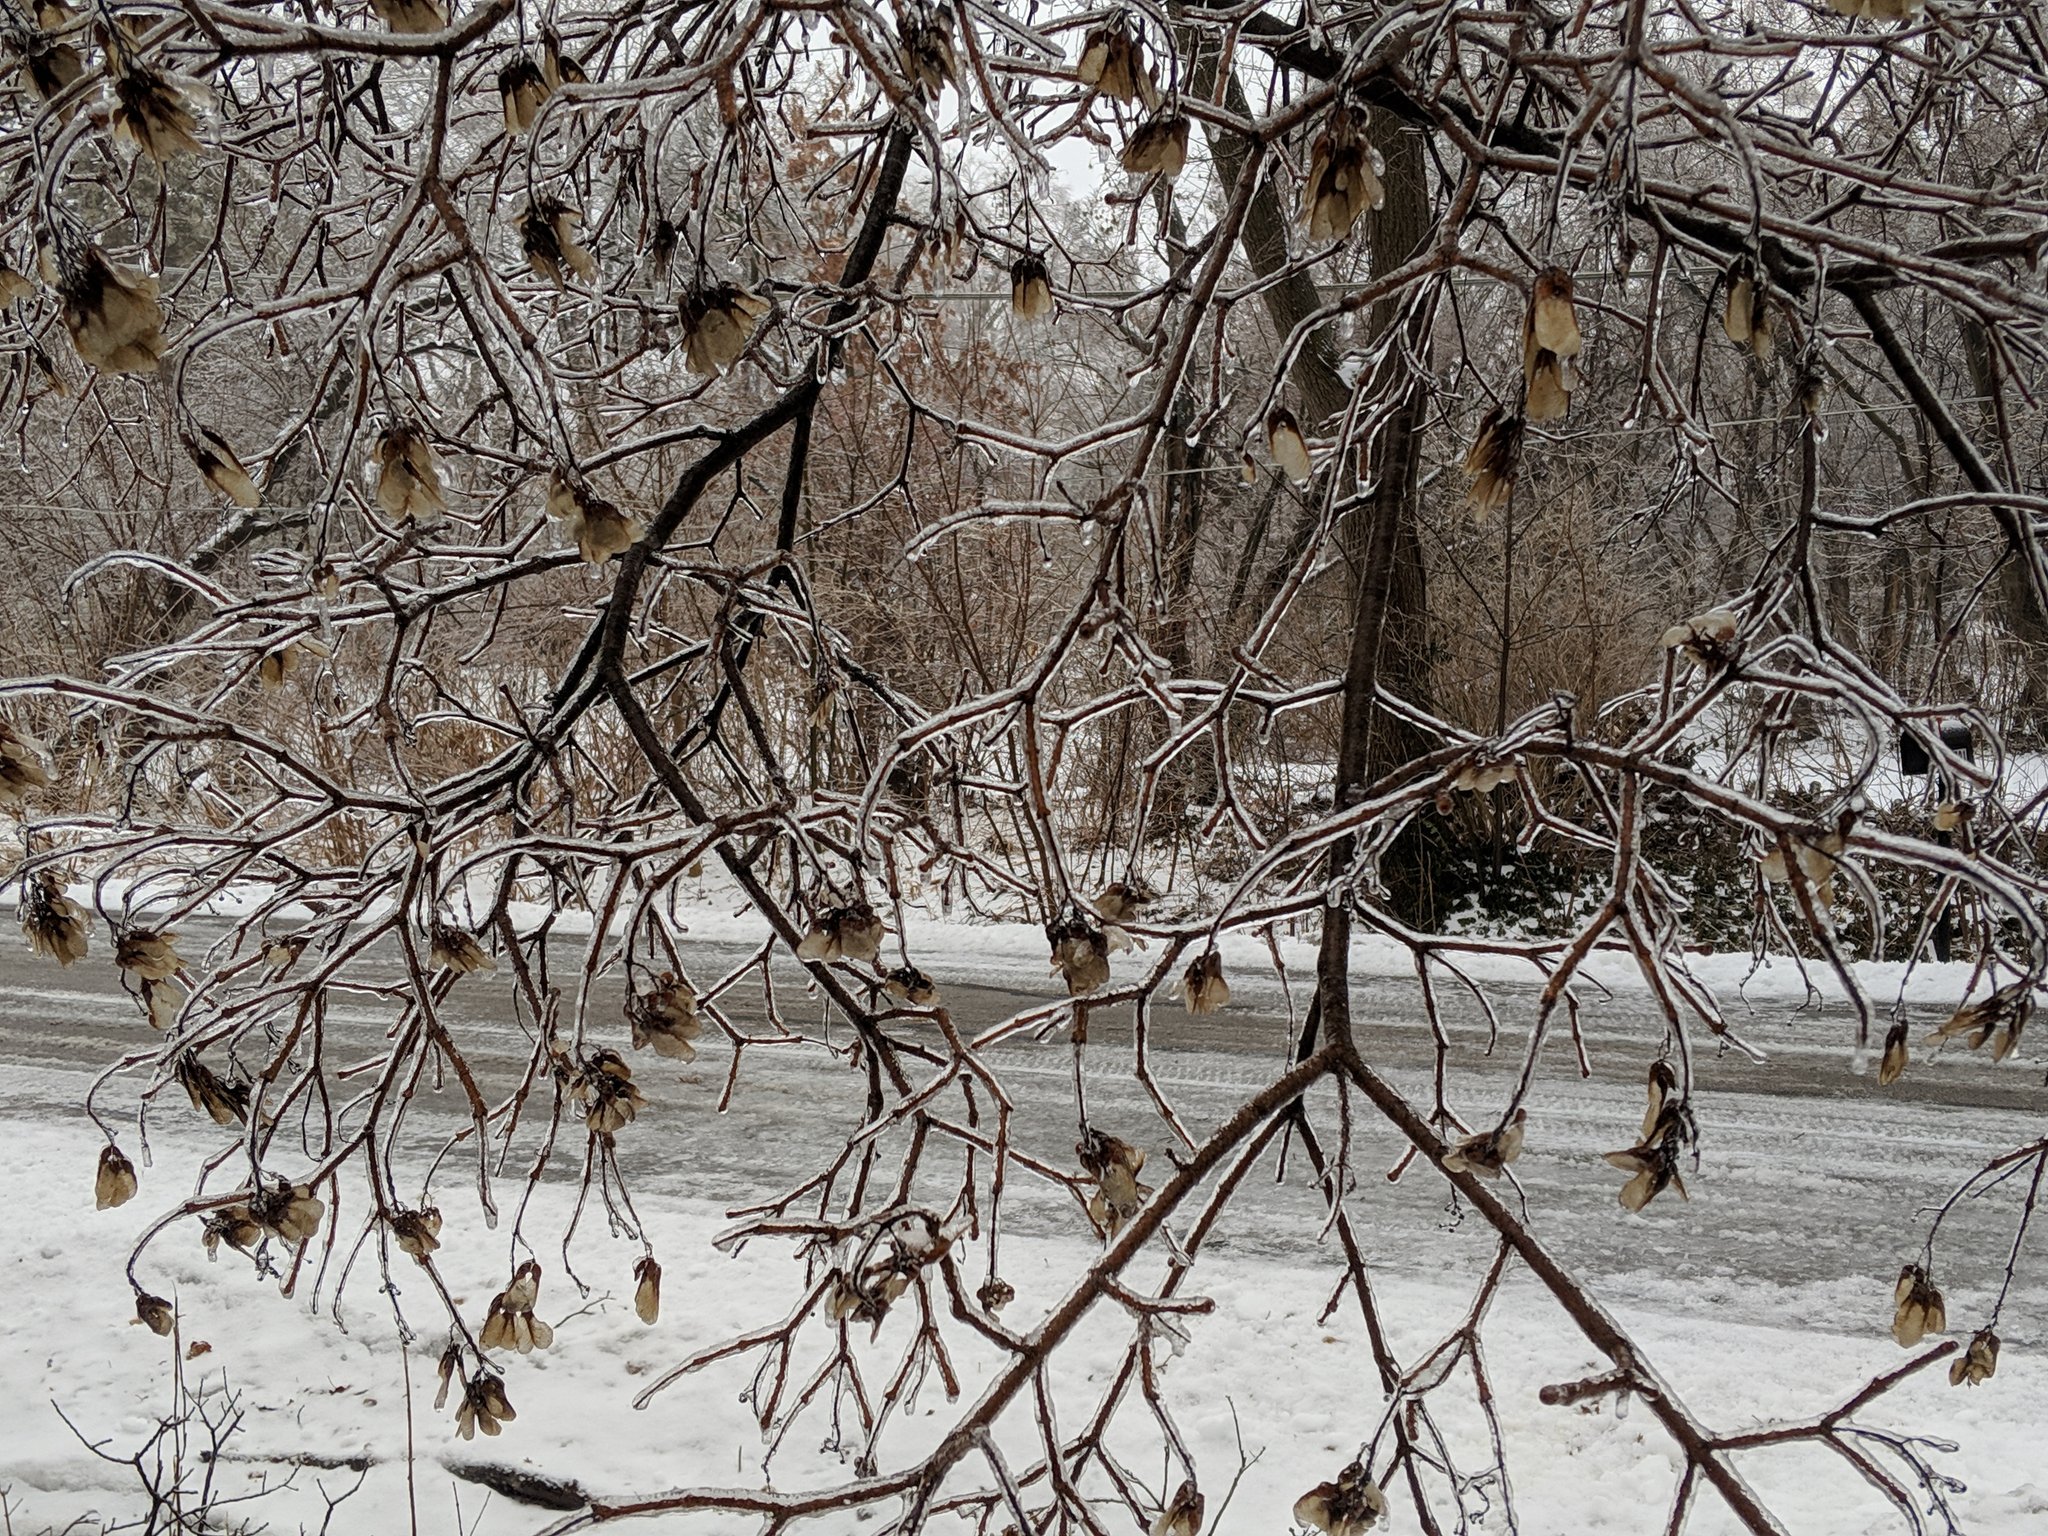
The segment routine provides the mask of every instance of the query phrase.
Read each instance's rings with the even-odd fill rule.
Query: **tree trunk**
[[[2048,620],[2027,569],[2023,552],[2014,549],[1999,573],[1993,597],[2017,651],[2023,679],[2018,698],[2014,698],[2007,728],[2020,740],[2032,745],[2044,740],[2044,715],[2048,715]],[[1979,320],[1966,312],[1957,313],[1973,395],[1980,399],[1978,441],[1985,446],[1995,441],[1996,415],[1992,402],[2000,386],[1990,343]]]
[[[1408,371],[1410,351],[1428,356],[1428,320],[1423,316],[1407,348],[1389,349],[1386,368],[1400,370],[1398,404],[1378,441],[1369,516],[1346,528],[1346,552],[1354,574],[1353,639],[1337,786],[1338,804],[1425,750],[1429,745],[1412,726],[1377,706],[1374,695],[1379,687],[1420,703],[1430,699],[1427,585],[1418,528],[1426,381]],[[1385,271],[1411,258],[1433,235],[1423,138],[1383,117],[1386,201],[1370,229],[1374,271]],[[1434,917],[1427,857],[1416,825],[1409,826],[1388,850],[1380,869],[1392,906],[1405,920],[1426,922]],[[1399,303],[1385,300],[1370,315],[1374,340],[1386,334],[1402,318]]]

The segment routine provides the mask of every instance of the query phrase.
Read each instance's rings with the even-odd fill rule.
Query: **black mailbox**
[[[1911,733],[1902,732],[1899,741],[1899,761],[1901,774],[1912,776],[1926,776],[1930,770],[1929,755],[1919,739]],[[1974,757],[1974,736],[1971,727],[1965,722],[1947,722],[1939,726],[1939,737],[1945,748],[1966,758]]]

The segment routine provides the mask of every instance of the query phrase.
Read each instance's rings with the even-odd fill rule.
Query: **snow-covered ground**
[[[678,1482],[743,1483],[760,1479],[761,1440],[740,1400],[751,1365],[718,1366],[634,1412],[628,1402],[652,1374],[702,1346],[774,1316],[800,1280],[793,1263],[765,1246],[726,1259],[708,1241],[725,1222],[716,1204],[671,1186],[644,1203],[666,1264],[667,1319],[648,1330],[631,1315],[625,1249],[581,1265],[598,1290],[582,1303],[553,1268],[543,1312],[558,1321],[555,1348],[509,1366],[507,1389],[521,1416],[498,1442],[460,1443],[430,1404],[436,1339],[411,1352],[413,1465],[408,1470],[406,1390],[391,1318],[368,1290],[346,1308],[347,1334],[230,1262],[210,1267],[192,1235],[152,1272],[178,1295],[187,1347],[211,1346],[184,1368],[193,1391],[239,1391],[247,1428],[216,1475],[231,1494],[277,1484],[296,1454],[368,1458],[368,1472],[336,1517],[337,1532],[405,1531],[410,1499],[426,1532],[531,1533],[556,1517],[449,1477],[445,1465],[490,1458],[609,1492],[648,1491]],[[12,1188],[48,1188],[48,1219],[11,1225],[0,1245],[11,1317],[0,1346],[5,1484],[17,1533],[136,1510],[120,1470],[88,1456],[54,1411],[114,1449],[138,1446],[168,1402],[168,1342],[131,1323],[119,1260],[148,1203],[109,1215],[81,1214],[95,1146],[77,1127],[10,1125],[0,1145],[0,1173]],[[1278,1532],[1295,1497],[1350,1458],[1381,1407],[1353,1310],[1318,1324],[1330,1268],[1227,1252],[1206,1263],[1196,1292],[1217,1302],[1166,1376],[1167,1397],[1213,1487],[1225,1486],[1239,1464],[1237,1433],[1256,1460],[1217,1531]],[[1842,1305],[1824,1291],[1764,1287],[1790,1305],[1777,1327],[1755,1323],[1731,1276],[1641,1284],[1619,1315],[1710,1423],[1740,1430],[1771,1414],[1820,1411],[1860,1379],[1902,1358],[1882,1329],[1882,1284]],[[1588,1374],[1597,1362],[1529,1281],[1513,1279],[1495,1309],[1490,1358],[1525,1532],[1652,1532],[1679,1470],[1668,1444],[1640,1405],[1629,1417],[1542,1407],[1538,1387]],[[1893,1396],[1873,1419],[1960,1443],[1934,1462],[1968,1488],[1955,1499],[1968,1531],[2022,1536],[2048,1523],[2048,1474],[2038,1452],[2048,1425],[2048,1359],[2009,1344],[1993,1384],[1959,1392],[1933,1371]],[[1779,1453],[1752,1458],[1747,1470],[1796,1532],[1851,1535],[1881,1528],[1882,1506],[1821,1456]],[[1384,1290],[1398,1345],[1419,1348],[1464,1307],[1466,1292],[1389,1252]],[[1005,1269],[1019,1288],[1018,1314],[1046,1305],[1089,1254],[1085,1243],[1042,1237],[1015,1244]],[[323,1495],[354,1487],[358,1472],[300,1467],[294,1489],[249,1507],[283,1531],[320,1517]],[[1056,1382],[1071,1403],[1088,1402],[1124,1336],[1106,1316]],[[846,1470],[821,1450],[822,1421],[792,1435],[773,1471],[782,1487],[843,1478]],[[497,1247],[472,1229],[452,1249],[463,1295],[478,1309],[503,1277],[483,1257]],[[952,1410],[930,1386],[895,1442],[899,1451],[928,1440]],[[676,1520],[656,1528],[732,1530],[737,1523]],[[1706,1511],[1688,1529],[1699,1534],[1733,1528]],[[900,1349],[902,1329],[885,1326],[876,1355]],[[155,1172],[180,1178],[184,1159],[170,1154]]]
[[[239,1392],[245,1426],[215,1474],[234,1493],[274,1484],[304,1455],[292,1488],[240,1511],[276,1530],[318,1529],[327,1494],[362,1484],[332,1516],[336,1533],[427,1532],[528,1533],[561,1518],[449,1477],[449,1465],[496,1461],[611,1494],[762,1480],[762,1441],[742,1401],[752,1362],[721,1364],[634,1411],[630,1400],[661,1370],[710,1343],[780,1317],[801,1290],[801,1264],[766,1242],[729,1257],[711,1246],[729,1210],[798,1178],[857,1121],[858,1085],[821,1051],[760,1052],[729,1115],[711,1112],[726,1062],[716,1048],[690,1069],[640,1072],[653,1105],[620,1139],[637,1201],[665,1270],[663,1321],[645,1329],[629,1306],[634,1248],[588,1217],[570,1257],[592,1291],[580,1296],[548,1243],[541,1313],[558,1326],[553,1350],[509,1363],[506,1388],[521,1417],[496,1441],[460,1442],[432,1402],[438,1330],[412,1345],[412,1415],[390,1306],[361,1269],[335,1326],[328,1293],[285,1299],[232,1253],[210,1265],[190,1221],[149,1251],[140,1278],[179,1303],[189,1389]],[[1794,1011],[1804,991],[1781,969],[1751,985],[1750,1037],[1774,1058],[1768,1069],[1725,1058],[1703,1063],[1704,1156],[1689,1205],[1662,1199],[1642,1218],[1620,1212],[1601,1152],[1631,1140],[1658,1028],[1625,965],[1601,961],[1616,998],[1588,1015],[1596,1074],[1580,1082],[1563,1054],[1547,1062],[1519,1172],[1538,1233],[1585,1273],[1699,1415],[1724,1432],[1827,1407],[1905,1357],[1888,1335],[1891,1278],[1918,1247],[1927,1207],[1992,1152],[2038,1132],[2047,1105],[2034,1052],[1999,1069],[1961,1052],[1916,1061],[1904,1094],[1885,1095],[1849,1069],[1847,1010]],[[74,1109],[91,1069],[147,1036],[104,965],[64,973],[0,954],[0,1174],[22,1214],[0,1231],[0,1480],[15,1533],[135,1512],[134,1476],[89,1454],[55,1411],[110,1450],[133,1450],[167,1406],[169,1344],[134,1323],[123,1263],[135,1235],[190,1183],[213,1130],[171,1101],[154,1117],[141,1197],[116,1212],[91,1209],[96,1136]],[[1212,1531],[1282,1533],[1294,1497],[1335,1472],[1374,1430],[1382,1404],[1353,1308],[1317,1322],[1337,1272],[1298,1166],[1289,1188],[1252,1188],[1206,1250],[1189,1290],[1216,1300],[1164,1382],[1209,1490]],[[1517,1272],[1494,1307],[1487,1337],[1521,1530],[1530,1534],[1658,1531],[1678,1463],[1650,1415],[1542,1407],[1538,1387],[1587,1375],[1599,1362],[1532,1280]],[[1998,1376],[1980,1389],[1953,1389],[1935,1369],[1883,1400],[1869,1420],[1958,1445],[1933,1455],[1967,1531],[2009,1536],[2048,1530],[2048,1284],[2030,1272],[2006,1308]],[[1361,1126],[1353,1209],[1380,1275],[1398,1349],[1411,1360],[1460,1315],[1492,1246],[1430,1178],[1380,1179],[1398,1151],[1392,1135]],[[1287,1031],[1263,944],[1228,947],[1237,1005],[1204,1030],[1162,1017],[1159,1073],[1198,1134],[1271,1074]],[[918,925],[911,951],[977,1029],[1051,992],[1037,930]],[[1022,1327],[1045,1312],[1097,1250],[1071,1203],[1019,1186],[1002,1270],[1020,1292],[1005,1320]],[[1887,1530],[1878,1497],[1823,1451],[1752,1455],[1744,1468],[1798,1534]],[[1426,1083],[1426,1054],[1403,961],[1362,944],[1356,966],[1369,1048],[1406,1087]],[[1964,1211],[1937,1265],[1957,1333],[1977,1326],[2003,1264],[2014,1190]],[[1476,1121],[1505,1093],[1533,992],[1505,963],[1488,961],[1505,1009],[1502,1051],[1485,1058],[1482,1023],[1467,1004],[1451,1010],[1466,1112]],[[1067,1048],[1022,1041],[1000,1053],[1002,1070],[1045,1091],[1018,1131],[1042,1156],[1072,1164]],[[443,1179],[447,1273],[473,1319],[507,1278],[507,1245]],[[1088,1065],[1091,1116],[1157,1154],[1165,1147],[1114,1029],[1102,1029]],[[1086,1413],[1129,1332],[1121,1313],[1100,1307],[1053,1380],[1067,1426]],[[480,977],[456,993],[481,1071],[512,1071],[524,1043]],[[769,1470],[777,1486],[799,1488],[848,1476],[816,1418],[791,1434]],[[692,915],[692,971],[714,977],[756,930],[708,908]],[[956,1412],[932,1382],[883,1445],[884,1468],[911,1458]],[[1913,983],[1931,1019],[1952,1005],[1961,974],[1926,970]],[[571,1186],[543,1186],[528,1231],[559,1233]],[[1478,1422],[1448,1415],[1468,1466],[1483,1462]],[[1506,1528],[1491,1490],[1472,1497],[1474,1532]],[[642,1528],[744,1532],[746,1522],[672,1519]],[[957,1338],[969,1398],[991,1361]],[[1238,1432],[1254,1462],[1219,1520],[1219,1496],[1239,1467]],[[893,1317],[871,1350],[892,1364],[905,1332]],[[1028,1460],[1028,1425],[1004,1423],[1013,1460]],[[1732,1529],[1708,1500],[1687,1531]],[[1281,950],[1300,985],[1306,946],[1289,940]],[[1747,963],[1706,959],[1730,983]],[[336,1019],[373,1040],[377,1019]]]

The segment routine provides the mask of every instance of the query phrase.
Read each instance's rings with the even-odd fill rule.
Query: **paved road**
[[[1645,1218],[1628,1217],[1613,1200],[1622,1178],[1598,1154],[1632,1142],[1641,1114],[1643,1072],[1663,1032],[1641,993],[1622,993],[1591,1008],[1585,1027],[1595,1073],[1581,1081],[1562,1041],[1546,1059],[1519,1174],[1539,1232],[1618,1299],[1671,1300],[1675,1278],[1686,1298],[1722,1317],[1845,1328],[1885,1316],[1896,1266],[1918,1248],[1926,1211],[1990,1153],[2040,1133],[2048,1108],[2037,1058],[1993,1066],[1959,1051],[1932,1062],[1923,1049],[1904,1082],[1887,1091],[1851,1070],[1847,1011],[1754,1010],[1745,1033],[1773,1058],[1761,1068],[1728,1051],[1700,1061],[1702,1160],[1689,1205],[1662,1198]],[[729,1057],[714,1043],[691,1068],[635,1057],[652,1108],[620,1143],[630,1173],[738,1206],[800,1179],[820,1164],[860,1120],[863,1080],[815,1043],[752,1052],[729,1114],[713,1110]],[[102,953],[69,972],[0,944],[0,1114],[73,1114],[91,1072],[151,1038]],[[1163,1008],[1153,1054],[1158,1078],[1196,1134],[1221,1119],[1283,1060],[1287,1028],[1277,989],[1245,982],[1227,1013],[1203,1021]],[[1491,1257],[1484,1237],[1426,1174],[1384,1181],[1401,1148],[1388,1131],[1361,1119],[1352,1206],[1381,1264],[1469,1272]],[[1504,1025],[1498,1050],[1487,1056],[1485,1019],[1469,999],[1444,993],[1453,1052],[1454,1102],[1477,1124],[1496,1110],[1519,1063],[1535,989],[1507,984],[1494,992]],[[995,1054],[1019,1095],[1018,1133],[1029,1150],[1071,1167],[1074,1130],[1071,1050],[1063,1041],[1017,1041]],[[2004,1264],[2017,1189],[1974,1204],[1956,1221],[1937,1268],[1959,1327],[1980,1309]],[[1093,1120],[1156,1153],[1171,1140],[1132,1076],[1128,1020],[1097,1019],[1083,1070]],[[457,987],[448,1018],[487,1091],[516,1082],[529,1052],[502,977],[468,977]],[[1372,978],[1357,987],[1369,1053],[1400,1083],[1426,1093],[1431,1051],[1411,984]],[[1287,1188],[1257,1190],[1215,1241],[1238,1252],[1309,1256],[1321,1223],[1317,1200],[1296,1173]],[[1003,985],[966,959],[933,968],[956,1019],[977,1030],[1055,996],[1000,969]],[[2001,1330],[2014,1346],[2048,1342],[2048,1256],[2042,1257],[2009,1304]],[[372,1055],[389,1015],[346,1002],[332,1012],[343,1056]],[[1018,1185],[1012,1217],[1027,1227],[1078,1220],[1069,1202]],[[456,1122],[457,1096],[445,1091],[424,1101],[413,1141],[422,1154]],[[817,1031],[824,1018],[794,972],[777,977],[786,1018]],[[741,949],[701,943],[686,958],[700,984],[741,959]],[[617,1019],[616,992],[600,989],[594,1018]],[[210,934],[188,923],[182,949],[195,956]],[[735,1016],[757,1024],[760,1006],[734,994]],[[567,944],[552,958],[562,981],[574,963]],[[188,1117],[175,1089],[161,1112]]]

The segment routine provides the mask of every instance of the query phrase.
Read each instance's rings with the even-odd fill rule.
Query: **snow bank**
[[[499,1439],[462,1443],[431,1403],[438,1331],[402,1350],[389,1310],[366,1271],[349,1295],[343,1331],[229,1254],[209,1265],[193,1222],[152,1251],[142,1278],[179,1303],[189,1389],[238,1392],[246,1426],[215,1474],[237,1496],[278,1484],[296,1455],[363,1459],[368,1469],[330,1528],[339,1535],[407,1530],[414,1506],[420,1531],[525,1536],[560,1518],[450,1477],[448,1467],[489,1460],[610,1493],[762,1480],[762,1441],[743,1402],[752,1362],[721,1364],[633,1412],[629,1400],[659,1371],[707,1344],[780,1315],[802,1280],[786,1250],[760,1243],[731,1258],[710,1247],[724,1212],[681,1172],[658,1192],[639,1192],[666,1274],[662,1323],[644,1328],[630,1310],[632,1245],[591,1234],[573,1256],[593,1291],[579,1298],[556,1253],[546,1252],[541,1311],[558,1329],[554,1349],[507,1363],[507,1391],[520,1416]],[[60,1406],[82,1434],[124,1455],[146,1436],[168,1401],[168,1344],[135,1323],[122,1267],[128,1247],[170,1192],[189,1186],[198,1141],[162,1140],[139,1199],[113,1213],[90,1209],[95,1139],[88,1126],[8,1118],[0,1132],[0,1180],[40,1202],[0,1235],[10,1325],[0,1336],[0,1478],[16,1532],[137,1513],[132,1477],[87,1452],[56,1414]],[[1220,1536],[1280,1532],[1296,1495],[1334,1472],[1374,1430],[1383,1404],[1354,1306],[1317,1322],[1336,1272],[1230,1254],[1206,1256],[1188,1293],[1213,1298],[1215,1313],[1191,1320],[1192,1345],[1164,1374],[1167,1401],[1198,1460]],[[1505,1528],[1496,1506],[1511,1493],[1524,1532],[1590,1535],[1658,1530],[1679,1466],[1650,1413],[1544,1408],[1538,1387],[1588,1375],[1598,1364],[1533,1283],[1518,1275],[1495,1304],[1487,1360],[1515,1480],[1511,1490],[1476,1485],[1467,1496],[1475,1531]],[[1696,1291],[1674,1280],[1654,1299],[1618,1309],[1658,1366],[1712,1425],[1735,1431],[1773,1414],[1816,1412],[1902,1357],[1890,1340],[1859,1316],[1856,1335],[1813,1326],[1755,1327],[1720,1320]],[[2048,1481],[2037,1452],[2048,1427],[2048,1359],[2009,1345],[1989,1386],[1957,1391],[1933,1370],[1889,1398],[1869,1418],[1961,1444],[1933,1462],[1967,1487],[1954,1498],[1965,1527],[1981,1536],[2026,1536],[2048,1523]],[[1858,1536],[1888,1526],[1877,1496],[1823,1453],[1780,1451],[1750,1458],[1746,1470],[1800,1536]],[[1394,1343],[1410,1359],[1462,1314],[1466,1294],[1409,1271],[1395,1252],[1377,1256]],[[1019,1291],[1007,1320],[1028,1327],[1091,1256],[1082,1240],[1012,1239],[1004,1270]],[[1129,1324],[1114,1308],[1098,1308],[1054,1381],[1070,1430],[1120,1359]],[[510,1270],[505,1244],[450,1209],[449,1279],[475,1318]],[[355,1470],[299,1468],[291,1488],[238,1511],[278,1529],[317,1528],[325,1501],[356,1483]],[[777,1486],[799,1488],[848,1476],[816,1418],[792,1433],[771,1469]],[[883,1446],[885,1467],[931,1443],[956,1413],[931,1381]],[[1441,1419],[1468,1471],[1484,1463],[1477,1414],[1452,1407]],[[907,1333],[894,1316],[869,1351],[878,1371],[892,1366]],[[565,1189],[544,1188],[533,1231],[557,1231]],[[1029,1459],[1028,1424],[1012,1414],[1001,1435],[1014,1462]],[[419,1321],[434,1316],[423,1285],[397,1270]],[[1251,1464],[1221,1520],[1214,1513],[1240,1462],[1239,1436]],[[652,1529],[739,1531],[732,1520],[653,1522]],[[1733,1529],[1710,1505],[1686,1529],[1695,1536]],[[960,1341],[969,1395],[990,1362]],[[1158,1492],[1163,1469],[1145,1457],[1133,1467]],[[803,1529],[853,1531],[844,1516]]]

